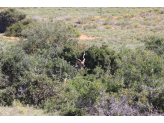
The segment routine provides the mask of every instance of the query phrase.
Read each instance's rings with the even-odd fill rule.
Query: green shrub
[[[92,26],[90,23],[89,25],[85,25],[83,26],[84,30],[91,29],[96,29],[97,27],[97,25],[96,24],[92,24]]]
[[[62,85],[62,87],[58,90],[60,90],[60,94],[54,98],[55,97],[53,97],[49,99],[45,102],[45,110],[46,108],[48,112],[57,112],[61,115],[72,116],[79,116],[86,115],[89,113],[88,109],[92,107],[98,100],[100,96],[100,92],[102,91],[103,87],[100,83],[99,81],[94,81],[88,82],[88,80],[82,76],[77,76],[71,80],[67,82],[67,84]]]
[[[0,99],[1,97],[0,102],[5,105],[11,105],[14,98],[15,99],[19,99],[22,103],[38,105],[39,107],[43,107],[44,103],[45,100],[53,95],[54,95],[54,89],[57,84],[55,83],[63,83],[63,79],[65,78],[65,74],[67,74],[67,76],[68,80],[73,78],[77,74],[77,70],[68,63],[65,60],[58,57],[58,52],[55,53],[55,48],[50,46],[49,50],[44,49],[44,50],[39,51],[35,54],[30,54],[32,55],[25,54],[24,50],[22,50],[21,46],[18,42],[18,44],[7,47],[6,48],[4,53],[1,52],[1,54],[2,60],[0,61],[1,69],[0,67],[1,73],[0,88],[4,88],[7,90],[6,91],[2,93]]]
[[[4,86],[9,84],[8,77],[8,75],[7,77],[4,73],[3,75],[2,68],[3,62],[5,58],[4,57],[4,53],[6,45],[6,43],[2,42],[0,44],[0,88],[6,87]]]
[[[76,68],[73,67],[63,59],[59,58],[55,58],[54,61],[55,59],[55,63],[54,68],[55,72],[59,71],[60,76],[57,76],[63,78],[64,78],[65,74],[66,73],[67,73],[69,78],[71,78],[75,76],[76,76],[77,72]]]
[[[117,64],[116,61],[115,61],[117,57],[115,51],[113,50],[111,50],[104,46],[100,47],[100,48],[96,46],[94,46],[90,47],[86,52],[86,56],[85,57],[86,61],[85,62],[85,66],[90,69],[91,69],[91,71],[95,68],[97,67],[95,66],[102,66],[102,69],[106,70],[104,71],[110,70],[111,74],[115,74],[114,73],[117,68]],[[82,55],[81,56],[82,58]]]
[[[152,103],[155,108],[158,109],[159,112],[162,113],[163,113],[164,109],[164,98],[163,93],[164,95],[164,89],[163,89],[159,91],[158,92],[158,96],[155,98],[154,98]]]
[[[27,71],[29,70],[29,66],[30,62],[26,56],[24,51],[18,46],[13,47],[11,46],[6,48],[6,52],[4,52],[3,56],[3,60],[1,64],[2,73],[7,76],[9,77],[10,84],[17,82],[19,76],[24,76],[25,74],[26,69]],[[8,84],[6,83],[7,85],[4,86],[8,86]]]
[[[46,48],[47,44],[47,43],[52,44],[53,47],[58,47],[65,44],[70,44],[71,46],[72,42],[68,39],[75,37],[77,37],[81,34],[70,24],[67,24],[61,21],[59,21],[54,23],[50,22],[49,23],[43,22],[38,22],[33,24],[27,29],[22,31],[22,35],[28,39],[28,42],[27,40],[24,46],[24,49],[30,52],[33,52],[29,49],[38,49],[42,50],[42,49]]]
[[[39,107],[43,107],[44,101],[46,99],[53,95],[54,95],[53,84],[52,80],[45,75],[37,75],[29,73],[27,73],[27,76],[23,77],[19,77],[19,81],[11,86],[7,87],[5,92],[2,95],[1,103],[4,105],[11,105],[14,99],[18,99],[19,100],[24,104],[29,104],[38,105]]]
[[[164,39],[160,37],[154,36],[150,36],[152,37],[149,37],[145,40],[146,44],[146,49],[149,50],[153,51],[159,55],[162,55],[164,52]]]
[[[125,87],[124,83],[122,79],[119,75],[114,76],[108,75],[107,73],[101,77],[102,84],[103,82],[105,87],[106,87],[106,92],[117,92],[121,89]]]
[[[126,87],[131,87],[136,83],[140,84],[138,85],[144,84],[148,86],[152,87],[156,86],[156,81],[153,81],[160,78],[161,78],[163,73],[162,68],[162,59],[157,55],[151,52],[150,52],[139,50],[133,51],[135,50],[126,50],[120,54],[121,58],[121,60],[118,59],[118,65],[119,69],[116,72],[116,73],[124,78],[124,83]]]
[[[20,21],[26,17],[26,15],[20,12],[15,10],[16,9],[11,8],[10,9],[3,11],[0,13],[0,33],[4,33],[6,29],[6,28],[19,21]]]
[[[41,74],[45,74],[46,75],[52,79],[54,80],[58,80],[63,81],[63,80],[65,76],[65,74],[67,74],[67,78],[70,79],[77,75],[77,70],[73,67],[66,61],[63,59],[59,58],[58,53],[55,53],[54,49],[56,49],[52,47],[50,48],[48,49],[50,50],[46,50],[38,51],[38,53],[34,54],[33,55],[29,57],[30,62],[32,63],[30,67],[30,71],[35,74],[37,75]]]
[[[26,20],[19,21],[19,22],[14,24],[6,29],[5,34],[7,36],[13,36],[18,37],[23,35],[21,34],[23,29],[27,28],[30,23],[31,25],[32,21],[33,20],[28,19]]]
[[[75,48],[74,46],[70,45],[64,45],[64,48],[63,49],[60,57],[64,59],[68,62],[70,62],[71,65],[75,65],[76,63],[76,61],[75,56],[70,52],[74,52],[72,53],[76,54],[76,55],[79,59],[80,54]]]

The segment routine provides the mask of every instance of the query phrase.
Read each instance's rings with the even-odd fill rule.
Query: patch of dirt
[[[17,37],[9,36],[4,36],[4,33],[0,33],[0,36],[7,40],[8,41],[18,41],[21,40]],[[23,40],[28,40],[26,39],[25,39]]]
[[[1,36],[8,41],[12,41],[11,42],[15,41],[19,41],[20,39],[18,37],[8,36],[4,36],[4,33],[0,33],[0,37]],[[88,36],[84,34],[80,34],[82,35],[78,38],[76,39],[81,40],[93,40],[97,38],[102,38],[100,37]],[[23,39],[26,40],[28,39]]]
[[[113,16],[113,18],[118,18],[118,16]]]
[[[130,19],[133,20],[138,17],[133,17]],[[139,17],[142,21],[144,18],[143,17]]]
[[[96,20],[97,19],[101,17],[100,16],[94,16]]]
[[[92,40],[97,38],[101,38],[99,37],[91,37],[93,36],[90,37],[84,34],[80,34],[82,35],[77,39],[80,40]]]
[[[17,37],[9,36],[4,36],[4,33],[1,33],[0,36],[1,36],[8,41],[18,41],[21,40]]]

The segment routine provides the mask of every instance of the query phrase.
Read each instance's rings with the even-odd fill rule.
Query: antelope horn
[[[75,54],[74,53],[70,51],[75,57],[75,59],[81,62],[81,60],[77,58]]]

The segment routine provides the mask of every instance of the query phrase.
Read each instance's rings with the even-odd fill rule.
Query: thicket
[[[134,86],[135,84],[140,83],[138,84],[143,84],[150,87],[155,87],[158,82],[154,82],[154,81],[158,81],[162,76],[163,78],[163,71],[162,67],[163,59],[159,56],[158,55],[153,53],[154,52],[147,51],[143,51],[139,49],[137,50],[125,50],[121,53],[119,54],[121,57],[121,59],[118,59],[118,68],[120,69],[117,69],[116,74],[120,74],[119,75],[124,77],[124,79],[126,87],[130,87],[130,88]]]
[[[112,50],[108,49],[104,44],[103,46],[99,48],[100,47],[94,46],[90,47],[86,52],[86,54],[87,54],[85,58],[87,59],[85,63],[87,68],[91,69],[92,72],[96,67],[101,67],[105,72],[110,71],[110,73],[113,75],[114,74],[116,69],[117,69],[117,64],[116,62],[117,56],[114,50]]]
[[[0,89],[2,90],[0,93],[0,103],[3,105],[12,105],[14,99],[18,99],[21,103],[33,105],[38,108],[42,108],[52,115],[64,115],[69,116],[94,115],[98,116],[121,115],[163,115],[164,108],[163,92],[164,85],[163,82],[163,55],[155,50],[156,46],[163,47],[156,39],[151,39],[151,41],[156,43],[147,43],[145,49],[130,50],[123,48],[118,53],[113,50],[109,49],[104,45],[100,47],[92,46],[83,50],[79,50],[75,45],[79,45],[75,38],[80,35],[79,31],[70,24],[67,24],[61,21],[56,22],[51,22],[47,23],[43,22],[37,23],[23,30],[21,35],[27,39],[25,40],[21,39],[18,43],[8,46],[3,42],[0,45]],[[75,53],[78,58],[82,60],[84,51],[85,51],[85,68],[81,71],[76,69],[72,66],[76,64],[75,56],[71,52]],[[148,46],[154,47],[150,50]],[[81,74],[82,72],[86,74]]]
[[[17,23],[19,21],[23,20],[26,16],[26,15],[20,12],[15,9],[11,8],[8,9],[1,12],[0,13],[0,33],[4,33],[5,32],[7,27],[9,27],[13,24]]]
[[[27,29],[29,25],[32,24],[32,20],[30,19],[25,19],[27,20],[22,20],[16,23],[11,26],[6,28],[5,35],[8,36],[13,36],[18,37],[22,36],[22,32],[26,27]]]
[[[97,72],[95,71],[97,67],[101,69],[106,72],[108,71],[109,72],[112,74],[114,74],[115,70],[119,67],[117,67],[116,59],[118,58],[114,50],[112,50],[108,49],[104,44],[102,47],[93,46],[89,47],[86,51],[84,49],[86,56],[85,54],[85,59],[88,59],[85,61],[85,65],[87,69],[88,73],[92,74]],[[61,56],[63,58],[69,62],[73,65],[77,64],[76,63],[76,60],[74,55],[75,53],[77,57],[82,60],[84,52],[79,51],[79,50],[74,48],[74,46],[68,45],[64,45],[64,47]],[[74,54],[71,53],[73,52]]]
[[[164,52],[164,44],[163,46],[164,42],[164,39],[162,37],[154,36],[149,36],[151,37],[147,37],[145,40],[146,44],[146,49],[149,50],[150,50],[154,52],[159,55],[162,55]]]
[[[47,49],[51,46],[57,49],[59,49],[65,44],[73,45],[75,43],[74,41],[70,39],[73,38],[80,36],[80,32],[76,29],[71,24],[67,24],[61,21],[57,22],[53,22],[55,23],[50,22],[46,23],[47,22],[40,22],[30,25],[30,27],[22,31],[22,34],[27,40],[24,46],[24,50],[25,50],[29,53],[33,53],[38,50]]]

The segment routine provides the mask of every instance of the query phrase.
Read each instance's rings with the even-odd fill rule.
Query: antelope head
[[[84,62],[85,64],[85,57],[84,59],[85,53],[85,51],[83,55],[83,60],[81,62],[81,60],[77,58],[75,54],[71,52],[75,57],[76,61],[78,64],[79,65],[74,66],[75,68],[80,69],[84,68],[85,66]]]

